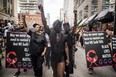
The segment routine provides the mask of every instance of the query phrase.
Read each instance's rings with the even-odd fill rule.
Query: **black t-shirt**
[[[47,45],[47,42],[45,37],[44,34],[40,35],[39,35],[34,32],[33,32],[30,30],[28,34],[30,35],[31,39],[29,47],[29,52],[30,50],[31,55],[39,55],[40,56],[44,50],[44,49]]]

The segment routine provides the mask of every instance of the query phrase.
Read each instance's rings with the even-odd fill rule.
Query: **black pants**
[[[46,58],[46,66],[50,67],[50,54],[51,48],[49,47],[47,47],[45,58]]]
[[[66,66],[65,69],[66,73],[66,77],[69,77],[69,66]]]
[[[31,59],[33,67],[34,73],[34,75],[38,77],[42,77],[43,71],[42,65],[44,60],[44,57],[41,56],[31,55]]]

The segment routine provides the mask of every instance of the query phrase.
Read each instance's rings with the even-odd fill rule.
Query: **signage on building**
[[[98,67],[103,66],[112,65],[112,57],[110,49],[108,43],[108,41],[104,33],[105,32],[84,32],[83,37],[85,48],[86,53],[87,67]]]
[[[23,32],[21,33],[22,32],[18,33],[12,33],[8,32],[7,37],[7,42],[6,57],[6,68],[24,68],[28,69],[32,68],[31,59],[30,60],[29,46],[30,38],[27,34]]]

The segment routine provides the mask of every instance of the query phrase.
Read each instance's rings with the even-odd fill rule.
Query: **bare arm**
[[[27,26],[25,19],[25,15],[22,16],[23,22],[23,24],[25,29],[27,33],[29,32],[29,28]]]
[[[48,27],[47,22],[44,14],[44,10],[42,5],[38,6],[38,7],[41,12],[41,16],[43,25],[44,25],[45,31],[46,32],[49,34],[50,32],[49,25]]]
[[[45,46],[43,53],[42,51],[42,55],[40,56],[45,56],[46,51],[46,47]]]

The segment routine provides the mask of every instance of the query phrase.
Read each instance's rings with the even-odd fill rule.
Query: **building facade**
[[[109,7],[113,8],[113,5],[110,4],[110,0],[88,0],[90,1],[86,0],[74,0],[74,9],[77,10],[77,20],[87,18],[97,13],[99,13],[104,10],[107,9],[111,8]]]
[[[18,21],[17,8],[17,0],[0,0],[0,19],[7,20],[13,20],[17,22]]]
[[[47,20],[47,25],[51,26],[50,19],[50,13],[47,13],[46,22]]]
[[[30,14],[34,13],[32,14],[39,12],[38,7],[39,4],[42,4],[43,6],[43,0],[18,0],[19,10],[18,12],[21,13],[32,13]]]
[[[25,18],[26,21],[26,24],[30,27],[31,26],[35,23],[42,25],[41,16],[41,14],[39,13],[34,14],[24,13],[20,13],[19,12],[18,17],[19,22],[23,22],[22,17],[24,15],[26,16],[26,20]]]
[[[74,20],[74,15],[73,11],[74,3],[73,2],[75,1],[71,0],[64,0],[64,9],[63,7],[64,13],[64,22],[69,22],[71,26],[73,26]]]

